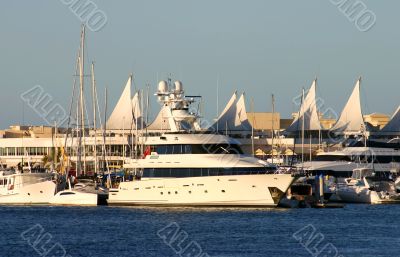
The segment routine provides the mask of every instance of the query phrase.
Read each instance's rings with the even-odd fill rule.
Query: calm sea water
[[[0,256],[10,257],[63,256],[64,249],[70,257],[86,256],[195,256],[200,253],[204,256],[255,256],[319,256],[331,256],[335,256],[335,251],[344,256],[400,256],[400,205],[373,206],[369,205],[348,205],[343,209],[278,209],[160,208],[143,208],[99,207],[87,208],[38,206],[30,207],[0,207]],[[54,246],[51,252],[46,252]],[[47,238],[49,242],[45,244]]]

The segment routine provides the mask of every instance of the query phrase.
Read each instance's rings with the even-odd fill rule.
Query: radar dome
[[[175,83],[175,90],[179,92],[183,91],[183,85],[181,81],[175,81],[174,85]]]
[[[167,82],[163,80],[164,81],[160,81],[158,85],[158,91],[162,93],[164,93],[168,91],[168,87]]]

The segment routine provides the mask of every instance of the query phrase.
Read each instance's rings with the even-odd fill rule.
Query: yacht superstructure
[[[110,190],[108,203],[118,205],[153,205],[216,206],[276,206],[281,198],[295,179],[291,174],[278,174],[274,166],[266,162],[244,154],[236,140],[222,135],[214,134],[199,133],[199,127],[198,116],[189,110],[194,98],[185,98],[182,83],[176,81],[174,89],[168,89],[171,85],[162,80],[156,94],[162,104],[165,114],[162,119],[156,120],[158,126],[168,124],[170,132],[151,136],[144,134],[139,138],[139,145],[142,145],[142,155],[138,158],[127,159],[124,168],[134,175],[133,181],[121,182],[118,188]]]
[[[373,145],[373,144],[365,146],[347,147],[341,150],[329,152],[324,152],[318,153],[316,157],[311,161],[299,164],[302,168],[313,173],[324,173],[336,176],[337,177],[350,177],[354,169],[365,168],[369,168],[378,171],[398,171],[400,168],[400,148],[394,145],[382,143],[378,145]]]

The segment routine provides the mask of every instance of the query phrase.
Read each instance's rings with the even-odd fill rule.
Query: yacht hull
[[[44,181],[46,182],[41,182],[24,186],[16,190],[11,190],[6,194],[0,196],[0,204],[48,204],[50,199],[53,197],[56,189],[56,184],[51,181]]]
[[[232,206],[255,207],[275,207],[293,182],[295,178],[290,174],[260,174],[258,175],[218,176],[202,177],[174,178],[159,178],[145,179],[121,183],[118,189],[111,189],[109,194],[108,205],[140,205],[163,206]]]
[[[384,194],[382,195],[381,193],[364,188],[362,189],[351,188],[349,189],[341,190],[337,191],[337,193],[341,201],[348,203],[355,203],[378,204],[399,204],[400,202],[400,196],[394,197],[389,197],[388,195]]]
[[[337,192],[337,196],[338,194],[340,200],[346,203],[368,203],[368,204],[372,203],[372,198],[371,193],[375,193],[365,188],[363,189],[347,188],[349,189],[339,190]]]

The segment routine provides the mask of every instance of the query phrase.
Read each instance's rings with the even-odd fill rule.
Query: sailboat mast
[[[83,152],[84,164],[83,169],[83,173],[85,176],[86,172],[86,156],[85,135],[85,129],[84,100],[84,56],[85,30],[85,25],[82,25],[81,43],[80,52],[80,81],[80,98],[81,128],[81,133],[83,144],[82,142]]]
[[[104,171],[106,171],[108,166],[107,167],[106,158],[106,138],[107,120],[107,88],[105,88],[105,97],[104,114],[104,121],[103,138],[103,165]]]
[[[251,111],[253,115],[253,121],[252,121],[253,123],[251,129],[251,130],[252,136],[251,134],[252,140],[252,153],[253,157],[255,156],[254,141],[254,131],[255,121],[254,104],[254,100],[252,97],[251,102]]]
[[[150,84],[147,84],[146,102],[146,117],[145,121],[146,129],[145,131],[146,135],[147,138],[147,126],[148,122],[149,110],[150,106],[149,108],[149,97],[150,91],[149,93],[150,89]]]
[[[135,118],[135,133],[136,131],[135,136],[135,159],[138,159],[138,148],[139,150],[138,145],[138,120],[139,119]],[[141,92],[137,91],[138,96],[138,100],[139,102],[139,97],[140,97],[139,93]]]
[[[84,156],[86,155],[84,142],[85,140],[85,133],[84,128],[85,130],[84,117],[84,62],[84,51],[85,29],[85,25],[82,25],[80,44],[79,55],[78,59],[79,61],[79,70],[80,92],[80,99],[78,103],[78,117],[78,123],[80,123],[78,127],[79,133],[79,150],[78,154],[77,167],[80,167],[77,171],[77,176],[81,175],[82,169],[81,170],[82,152]],[[83,172],[84,175],[86,172],[86,163],[84,163]]]
[[[275,103],[274,94],[271,95],[272,105],[272,114],[271,131],[271,154],[271,159],[272,165],[274,162],[274,123],[275,107]]]
[[[94,66],[94,62],[92,62],[91,69],[92,90],[92,100],[93,116],[93,120],[94,140],[94,173],[97,174],[97,135],[96,110],[96,90],[95,79]]]
[[[81,139],[79,127],[80,127],[79,110],[79,101],[76,101],[76,126],[75,131],[76,129],[76,135],[78,138],[78,144],[76,150],[77,161],[76,164],[76,175],[78,175],[80,174],[82,170],[81,163],[81,159],[82,141]],[[73,137],[71,138],[74,138],[74,134]],[[78,60],[80,59],[79,57]]]
[[[219,127],[218,128],[219,124],[219,119],[218,121],[219,113],[219,75],[217,78],[217,86],[216,90],[217,90],[216,94],[217,98],[216,100],[217,104],[216,109],[217,113],[216,114],[217,119],[216,128],[217,133],[218,133]]]
[[[141,115],[140,113],[141,120],[141,124],[140,133],[142,138],[141,139],[141,152],[142,156],[144,152],[144,148],[143,133],[143,129],[144,125],[143,120],[144,122],[143,117],[144,117],[143,108],[141,108]],[[139,91],[141,92],[140,95],[140,106],[144,107],[144,94],[143,89]]]
[[[302,143],[301,148],[302,159],[302,163],[304,163],[304,132],[305,126],[304,121],[305,123],[304,119],[304,110],[302,110],[302,113],[303,117],[301,117],[302,119],[302,125],[301,134],[302,140],[301,138],[302,142],[301,140]],[[304,89],[303,87],[302,96],[302,107],[300,108],[305,108],[303,107],[304,99]]]
[[[310,156],[309,159],[311,163],[312,160],[312,136],[310,132],[309,141],[309,152]]]

